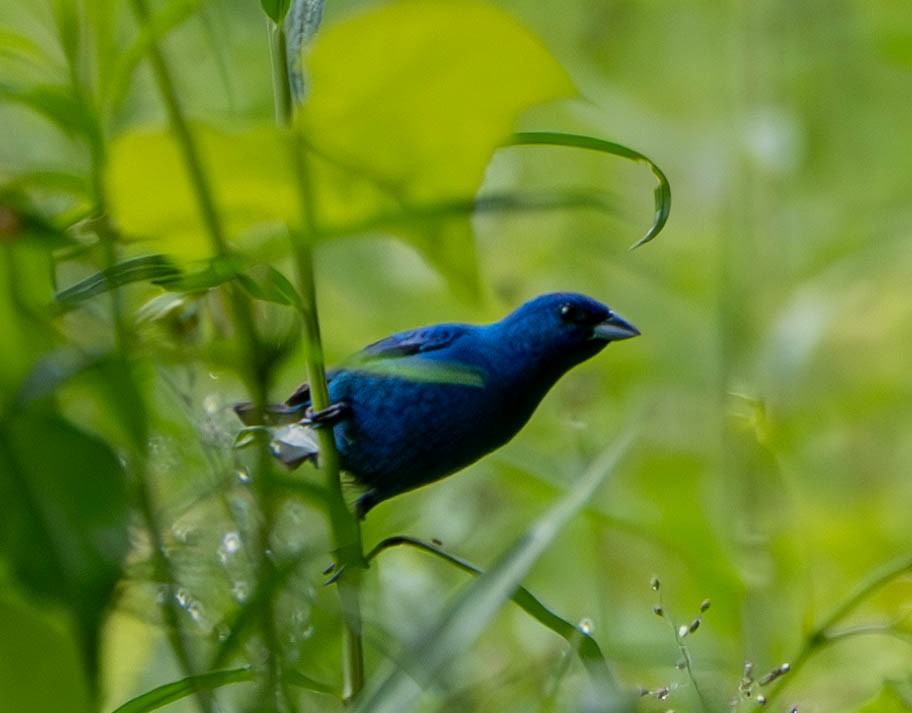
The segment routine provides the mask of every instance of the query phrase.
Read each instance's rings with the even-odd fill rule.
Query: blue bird
[[[639,331],[600,302],[578,293],[552,293],[532,299],[500,321],[489,325],[445,323],[394,334],[363,349],[327,375],[331,407],[314,414],[308,384],[301,385],[284,403],[261,410],[248,403],[234,407],[241,420],[248,426],[265,425],[271,429],[273,455],[292,468],[318,455],[312,427],[332,427],[342,469],[367,490],[356,502],[356,514],[363,518],[371,508],[390,497],[425,485],[462,469],[511,440],[526,423],[543,397],[566,371],[599,353],[608,343],[638,336]]]

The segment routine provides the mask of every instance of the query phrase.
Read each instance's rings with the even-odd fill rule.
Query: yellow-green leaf
[[[113,142],[110,153],[108,185],[115,221],[129,237],[143,242],[145,248],[187,259],[200,259],[212,256],[211,247],[177,141],[164,129],[148,129],[123,135]],[[223,131],[197,124],[193,130],[207,176],[213,187],[217,207],[231,237],[236,238],[241,229],[262,223],[286,220],[295,216],[294,186],[283,138],[272,126],[249,128],[243,131]]]
[[[484,3],[468,1],[424,0],[389,3],[337,25],[320,34],[306,62],[312,94],[299,114],[299,126],[319,158],[315,168],[318,220],[334,227],[378,214],[474,196],[494,150],[509,138],[518,114],[527,108],[574,93],[573,86],[562,68],[530,32],[502,11]],[[424,224],[407,230],[431,262],[460,278],[469,278],[475,267],[467,218]]]
[[[517,117],[524,109],[574,93],[567,74],[533,35],[503,11],[478,1],[421,0],[390,3],[343,21],[319,35],[305,62],[311,90],[307,103],[300,108],[296,129],[303,133],[317,225],[313,227],[320,236],[382,231],[407,239],[456,284],[472,287],[475,277],[475,259],[469,221],[471,206],[493,152],[510,138]],[[110,153],[109,186],[114,216],[125,233],[154,241],[147,248],[183,257],[204,258],[211,252],[178,145],[165,130],[129,133],[115,141]],[[255,225],[280,221],[297,224],[300,209],[287,136],[270,126],[229,133],[198,125],[192,130],[230,240]],[[453,205],[465,206],[454,214]]]

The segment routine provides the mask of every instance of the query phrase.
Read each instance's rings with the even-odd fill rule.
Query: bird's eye
[[[563,303],[560,308],[560,315],[563,321],[573,323],[578,323],[582,321],[585,315],[582,310],[570,303]]]

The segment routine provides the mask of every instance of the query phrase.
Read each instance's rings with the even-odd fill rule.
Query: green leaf
[[[154,12],[147,22],[143,23],[136,35],[128,45],[116,54],[110,86],[105,87],[107,102],[114,107],[120,106],[130,88],[130,81],[136,69],[153,44],[165,37],[199,10],[204,0],[171,0]]]
[[[180,149],[171,133],[163,130],[147,130],[124,134],[111,143],[107,187],[113,214],[124,233],[143,237],[156,251],[187,260],[212,258],[211,246],[185,168]],[[241,132],[221,131],[197,124],[192,130],[208,175],[212,180],[214,196],[223,221],[231,234],[236,235],[251,226],[287,221],[296,214],[297,206],[286,138],[273,126],[253,127]]]
[[[68,86],[42,85],[27,87],[20,87],[4,82],[0,82],[0,98],[19,103],[29,108],[48,119],[64,133],[68,135],[80,135],[99,145],[102,140],[101,136],[98,116],[80,97],[76,96]]]
[[[260,0],[261,6],[264,12],[271,20],[277,24],[282,22],[286,15],[291,4],[290,0]]]
[[[105,269],[56,294],[57,301],[66,304],[74,304],[119,287],[136,282],[159,280],[178,277],[181,273],[171,261],[162,255],[150,255],[127,260]]]
[[[357,702],[354,710],[361,712],[381,713],[411,710],[424,688],[430,687],[453,661],[465,652],[484,631],[493,617],[512,596],[537,559],[595,493],[598,488],[612,472],[632,440],[625,436],[601,455],[570,491],[535,523],[524,534],[488,572],[478,578],[421,638],[415,646],[400,659],[400,664],[384,677],[377,677]],[[615,693],[613,679],[601,681],[601,693],[606,701],[623,698]],[[626,701],[619,700],[617,705],[626,706]]]
[[[650,241],[659,234],[667,222],[671,207],[671,194],[670,183],[661,168],[653,161],[643,154],[620,144],[589,136],[556,132],[519,132],[512,137],[510,144],[520,146],[559,146],[581,148],[601,152],[639,162],[646,163],[656,178],[657,184],[654,194],[655,198],[655,213],[653,222],[645,234],[630,249],[634,249]]]
[[[249,666],[233,669],[206,673],[188,677],[178,681],[162,685],[134,698],[115,709],[112,713],[146,713],[153,711],[189,696],[199,691],[207,691],[235,683],[253,681],[256,675]]]
[[[555,613],[523,586],[517,588],[511,597],[512,601],[540,623],[564,638],[576,651],[589,672],[597,681],[610,680],[611,674],[601,649],[591,634]],[[386,539],[377,544],[366,557],[369,563],[384,550],[397,546],[410,546],[430,553],[462,570],[475,575],[483,575],[484,571],[466,560],[446,551],[435,545],[407,536],[395,536]]]
[[[476,194],[491,156],[510,136],[517,116],[526,108],[574,93],[567,75],[536,38],[502,11],[480,2],[451,3],[440,0],[416,2],[394,2],[345,20],[319,34],[306,60],[311,90],[308,102],[300,109],[297,127],[303,134],[315,216],[314,232],[322,236],[345,234],[382,216],[399,216],[383,228],[411,242],[455,284],[471,288],[477,280],[469,213],[428,214],[425,206],[470,202]],[[125,233],[154,239],[155,250],[191,259],[212,255],[180,154],[171,135],[162,131],[132,132],[112,142],[107,180],[113,214]],[[252,227],[282,223],[300,224],[298,187],[288,154],[293,142],[275,127],[253,127],[235,134],[197,125],[193,130],[224,223],[237,244]],[[418,225],[409,217],[423,213]]]
[[[288,306],[294,306],[299,310],[303,309],[303,303],[295,288],[285,276],[273,267],[264,264],[255,266],[246,272],[238,274],[239,283],[249,295],[255,299]]]
[[[856,709],[854,713],[909,713],[912,709],[912,692],[908,683],[887,682],[876,696]]]
[[[86,713],[89,709],[89,688],[76,642],[69,628],[56,617],[26,602],[12,598],[8,591],[0,595],[0,656],[0,689],[2,693],[4,710],[34,713]]]
[[[92,677],[97,663],[98,633],[102,618],[121,573],[122,561],[128,547],[128,497],[120,459],[105,442],[80,430],[57,415],[37,409],[22,409],[9,418],[0,432],[0,501],[5,503],[4,516],[0,524],[0,555],[7,560],[22,584],[35,597],[52,600],[69,613],[79,635],[81,654]]]
[[[575,93],[567,74],[533,35],[504,12],[481,2],[405,1],[386,4],[322,31],[306,59],[311,90],[308,102],[299,111],[299,125],[311,149],[318,225],[338,226],[394,209],[407,213],[430,202],[464,199],[475,195],[495,149],[509,137],[518,114],[533,106]],[[476,270],[471,232],[467,217],[414,232],[398,232],[418,247],[428,260],[456,283],[473,287]]]

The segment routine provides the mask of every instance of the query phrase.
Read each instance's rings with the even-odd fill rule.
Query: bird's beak
[[[592,338],[602,340],[607,342],[623,340],[638,336],[642,333],[635,327],[614,313],[609,313],[609,317],[602,322],[596,325],[593,329]]]

